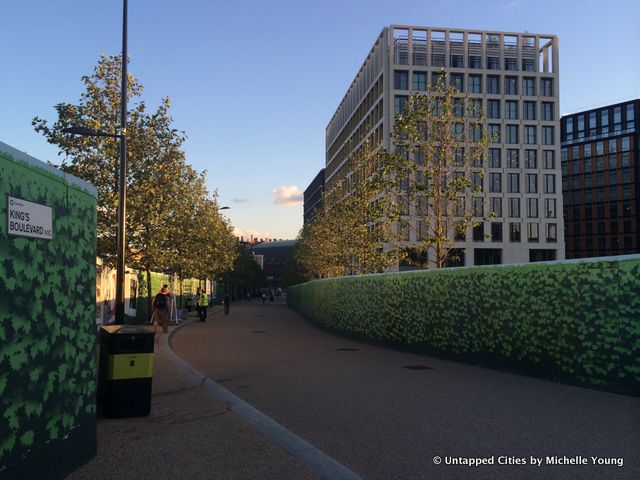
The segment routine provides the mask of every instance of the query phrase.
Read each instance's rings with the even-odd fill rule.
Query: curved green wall
[[[636,395],[640,394],[640,255],[584,261],[574,261],[507,266],[460,268],[335,278],[309,282],[288,288],[288,304],[311,320],[332,330],[368,339],[404,345],[421,352],[519,371],[576,384]]]
[[[0,477],[16,479],[61,478],[94,456],[96,450],[95,381],[96,377],[95,324],[95,252],[96,202],[95,189],[0,143],[0,308]],[[51,240],[11,236],[7,232],[7,196],[15,197],[51,207],[53,236]]]

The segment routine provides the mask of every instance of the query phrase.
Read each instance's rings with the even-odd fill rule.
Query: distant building
[[[326,151],[325,182],[328,189],[347,174],[347,159],[367,139],[391,152],[394,115],[401,113],[409,95],[424,92],[442,70],[446,72],[452,85],[483,107],[486,116],[489,135],[498,137],[489,147],[487,164],[473,171],[483,170],[483,177],[474,175],[476,182],[483,187],[479,197],[485,212],[495,212],[496,217],[485,221],[478,219],[478,226],[466,232],[452,247],[463,252],[461,265],[507,264],[564,258],[561,181],[559,107],[558,102],[559,46],[557,37],[550,35],[392,25],[383,29],[326,128]],[[411,205],[406,221],[413,226],[405,241],[408,247],[416,243],[421,235],[415,205]]]
[[[640,99],[562,116],[561,122],[562,160],[565,230],[565,239],[567,258],[576,258],[636,253],[640,252],[640,232],[638,217],[640,210],[640,161],[639,157]]]
[[[323,167],[305,190],[304,193],[304,223],[306,223],[314,218],[318,209],[322,207],[324,188],[325,179],[324,175],[325,171]]]
[[[262,267],[264,272],[269,280],[270,286],[275,287],[281,286],[286,270],[287,264],[291,261],[296,240],[282,240],[276,241],[264,242],[252,245],[251,250],[254,256],[262,256]]]

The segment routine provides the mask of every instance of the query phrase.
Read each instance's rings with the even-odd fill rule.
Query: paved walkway
[[[638,435],[640,428],[640,403],[639,399],[568,386],[354,342],[320,331],[278,301],[274,303],[235,302],[228,317],[215,306],[206,323],[189,323],[171,334],[171,349],[166,335],[160,336],[155,357],[152,409],[150,417],[98,420],[98,456],[68,479],[294,479],[335,478],[398,479],[530,479],[571,479],[640,478]],[[623,459],[623,466],[592,466],[592,457]],[[467,462],[478,457],[497,464],[484,466],[448,465],[450,461]],[[548,465],[546,457],[558,457],[559,462],[587,460],[587,465]],[[543,459],[540,467],[531,466],[531,456]],[[433,465],[437,455],[444,464]],[[407,366],[428,367],[411,371]]]

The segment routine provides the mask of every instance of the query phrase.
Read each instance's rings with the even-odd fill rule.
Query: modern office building
[[[326,169],[322,168],[305,190],[304,193],[304,202],[303,213],[304,223],[306,223],[314,218],[317,210],[322,207],[324,189],[325,179],[324,174]]]
[[[567,258],[575,258],[640,253],[640,229],[638,225],[638,217],[640,210],[640,162],[639,158],[640,100],[634,100],[563,116],[561,120],[561,149],[562,187],[564,199],[565,239]]]
[[[264,242],[255,244],[250,248],[253,255],[262,257],[262,267],[269,283],[269,287],[280,287],[286,272],[287,264],[292,260],[294,248],[297,242],[296,240],[281,240]]]
[[[409,95],[424,92],[437,74],[446,72],[450,82],[484,108],[489,134],[498,136],[487,152],[488,162],[483,166],[482,197],[485,212],[495,211],[496,217],[467,233],[464,240],[457,242],[454,248],[464,249],[464,265],[521,263],[564,258],[560,156],[560,137],[558,96],[559,76],[558,41],[554,35],[548,35],[408,26],[390,26],[383,29],[326,128],[326,154],[325,181],[327,188],[346,175],[346,160],[366,139],[391,151],[393,147],[391,137],[394,115],[400,112]],[[408,247],[417,240],[420,230],[412,227]],[[412,205],[408,221],[415,223],[415,210]]]

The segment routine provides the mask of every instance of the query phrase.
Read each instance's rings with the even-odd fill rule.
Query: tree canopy
[[[144,87],[129,73],[127,99],[131,106],[128,111],[127,142],[126,264],[148,271],[169,269],[200,278],[211,278],[231,267],[237,254],[231,224],[219,213],[216,197],[206,189],[206,172],[197,172],[187,161],[182,147],[187,135],[173,127],[169,98],[163,98],[155,111],[150,112],[141,96]],[[91,75],[81,77],[85,88],[77,104],[61,103],[55,106],[58,119],[52,124],[37,116],[31,121],[36,131],[44,135],[49,143],[57,146],[62,160],[61,169],[86,180],[98,189],[97,254],[112,265],[116,255],[119,152],[119,143],[115,138],[79,136],[62,132],[65,127],[80,126],[111,134],[119,134],[121,56],[102,55]]]

